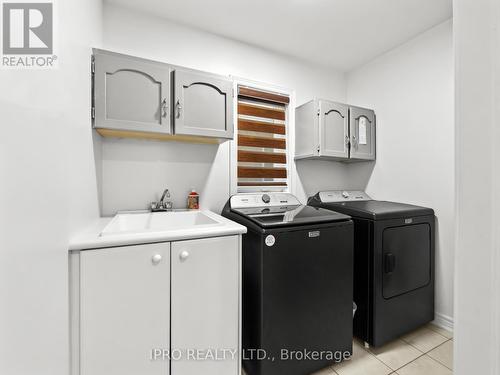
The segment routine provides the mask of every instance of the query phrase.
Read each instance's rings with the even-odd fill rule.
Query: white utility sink
[[[101,232],[100,236],[128,234],[137,234],[144,233],[165,232],[175,230],[196,230],[219,225],[222,226],[226,224],[218,220],[216,216],[209,212],[205,211],[171,211],[169,212],[141,213],[127,213],[117,214]]]
[[[69,250],[79,250],[104,248],[153,243],[176,241],[236,235],[246,233],[247,228],[209,210],[175,210],[173,211],[152,213],[147,211],[127,212],[119,213],[112,218],[100,218],[93,222],[84,230],[71,239],[69,245]]]

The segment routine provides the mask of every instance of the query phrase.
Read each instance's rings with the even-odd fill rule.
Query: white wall
[[[453,238],[454,196],[453,65],[451,21],[439,26],[348,75],[348,88],[344,75],[254,47],[178,25],[168,21],[107,4],[104,9],[104,48],[120,52],[221,74],[234,76],[294,89],[300,104],[316,96],[375,108],[378,116],[378,163],[345,164],[327,161],[298,161],[296,167],[298,174],[293,175],[295,193],[303,200],[320,189],[365,188],[377,199],[396,200],[433,207],[438,218],[436,311],[446,319],[453,315]],[[183,207],[189,190],[193,185],[201,194],[203,207],[219,211],[230,193],[230,142],[220,146],[118,139],[102,139],[102,213],[109,216],[118,210],[144,208],[151,200],[157,200],[164,187],[170,187],[175,207]]]
[[[345,80],[342,74],[244,44],[175,24],[164,19],[156,18],[111,5],[104,5],[104,48],[111,50],[220,74],[231,75],[296,90],[298,103],[305,102],[316,95],[341,101],[345,100]],[[154,142],[117,139],[112,140],[102,139],[102,193],[103,213],[109,215],[121,209],[144,208],[148,202],[157,199],[164,187],[169,187],[172,192],[175,207],[185,206],[187,193],[193,185],[201,194],[202,207],[219,211],[229,196],[229,185],[230,141],[218,146],[165,142]],[[297,194],[305,201],[305,193],[314,193],[317,188],[342,187],[345,182],[345,166],[339,163],[301,162],[298,167],[299,175],[294,179]],[[313,179],[316,185],[311,185]]]
[[[477,374],[494,375],[500,374],[500,218],[500,113],[500,3],[496,0],[454,0],[455,30],[454,34],[456,70],[456,117],[457,139],[456,147],[457,161],[457,201],[455,303],[455,375]]]
[[[0,374],[17,375],[68,375],[68,261],[67,244],[70,234],[88,220],[97,216],[98,210],[89,113],[90,97],[90,46],[100,44],[102,8],[100,0],[85,1],[65,0],[57,2],[55,19],[60,24],[56,36],[59,40],[59,68],[54,70],[0,70],[0,106],[2,133],[0,140],[0,321]]]
[[[347,98],[350,103],[375,109],[377,116],[377,160],[375,164],[360,163],[349,170],[348,177],[353,186],[367,191],[375,199],[406,202],[434,208],[437,218],[436,279],[436,311],[440,319],[453,316],[454,211],[454,105],[452,23],[448,21],[428,31],[360,68],[348,74]]]
[[[89,115],[90,101],[89,58],[91,46],[96,46],[222,74],[228,74],[296,89],[298,104],[316,96],[345,101],[346,84],[344,75],[263,50],[118,8],[104,6],[104,46],[100,42],[102,17],[101,0],[65,0],[59,2],[60,68],[52,71],[0,71],[0,109],[3,132],[0,144],[0,374],[42,374],[59,375],[68,374],[68,303],[67,244],[69,236],[98,214],[96,175],[92,145],[97,159],[97,177],[102,179],[103,212],[110,213],[118,209],[143,208],[165,185],[172,188],[177,206],[182,205],[188,189],[193,185],[202,191],[205,207],[219,209],[229,193],[229,142],[221,146],[198,145],[124,140],[92,140]],[[338,162],[299,162],[296,191],[302,198],[321,189],[349,187],[352,183],[367,184],[371,166],[366,163],[353,168]],[[367,189],[378,198],[391,198],[425,204],[429,196],[404,196],[405,186],[382,191],[382,178],[387,168],[397,172],[398,167],[390,164],[388,156],[396,151],[379,143],[379,160]],[[356,103],[376,107],[380,124],[394,121],[383,102],[375,102],[381,94],[400,100],[397,84],[388,70],[374,66],[373,72],[385,76],[390,84],[371,76],[373,84],[384,84],[387,90],[362,89]],[[428,38],[430,50],[446,62],[448,58],[436,46],[441,38]],[[434,84],[444,89],[446,72],[441,76],[431,69]],[[445,203],[430,204],[439,211],[443,249],[443,215]],[[356,93],[355,74],[364,75],[362,69],[350,76],[350,97]],[[400,180],[400,176],[389,173],[385,185]],[[420,48],[401,47],[419,56]],[[412,61],[400,65],[420,71]],[[464,327],[471,317],[471,313],[463,315]],[[449,118],[443,115],[441,126],[447,126]],[[419,84],[408,77],[409,86]],[[441,175],[429,173],[430,177],[442,179]],[[434,132],[425,122],[425,132]],[[394,58],[404,60],[396,50]],[[433,66],[434,59],[422,59]],[[378,136],[385,142],[384,131]],[[423,136],[416,131],[413,137]],[[461,229],[467,229],[465,220]]]

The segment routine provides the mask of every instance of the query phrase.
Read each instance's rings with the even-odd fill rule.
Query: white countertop
[[[115,217],[100,218],[98,219],[77,235],[70,239],[69,244],[69,250],[82,250],[151,243],[176,241],[193,239],[245,234],[248,228],[210,211],[202,210],[201,212],[218,223],[214,225],[207,225],[195,226],[175,229],[160,229],[138,233],[126,233],[101,235],[104,229]]]

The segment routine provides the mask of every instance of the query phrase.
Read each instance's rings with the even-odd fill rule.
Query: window
[[[289,173],[287,162],[287,114],[289,99],[287,95],[260,90],[245,86],[238,86],[238,106],[237,169],[237,181],[238,191],[273,190],[287,190]]]

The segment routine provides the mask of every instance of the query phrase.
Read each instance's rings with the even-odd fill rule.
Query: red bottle
[[[187,203],[188,209],[199,209],[199,194],[195,191],[194,187],[190,193],[189,193],[188,197],[188,201]]]

